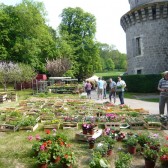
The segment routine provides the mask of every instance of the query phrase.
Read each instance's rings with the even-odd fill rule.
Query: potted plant
[[[154,168],[155,166],[156,161],[158,157],[158,151],[156,150],[151,149],[150,147],[146,145],[144,148],[143,153],[142,153],[145,160],[145,168]]]
[[[95,134],[94,133],[95,124],[91,123],[89,124],[88,125],[88,133],[91,135]]]
[[[108,163],[108,160],[106,158],[102,158],[102,155],[98,152],[94,152],[91,160],[89,164],[89,167],[92,168],[109,168],[110,167]]]
[[[83,123],[82,126],[83,134],[87,134],[88,130],[88,125],[85,123]]]
[[[120,152],[118,156],[118,158],[115,162],[115,168],[130,168],[131,166],[131,162],[132,156],[128,153],[126,153]]]
[[[61,167],[66,168],[73,168],[71,167],[75,164],[76,160],[74,153],[72,151],[65,149],[67,150],[63,152],[63,155],[61,159],[61,162],[63,166]]]
[[[138,142],[138,140],[136,136],[132,136],[128,137],[128,139],[126,140],[126,144],[128,148],[128,152],[131,154],[135,154],[136,152],[136,146]]]
[[[108,148],[108,144],[106,143],[99,143],[95,149],[94,151],[98,153],[98,152],[102,155],[100,156],[104,156],[103,157],[107,155]]]
[[[150,140],[149,135],[147,134],[139,134],[137,138],[138,139],[138,143],[139,143],[141,147],[145,147],[143,146],[148,143]]]
[[[89,149],[93,149],[94,147],[94,146],[96,139],[91,137],[88,138],[89,145]]]
[[[109,136],[104,136],[103,138],[105,143],[107,143],[108,147],[107,155],[110,156],[112,154],[112,150],[116,141],[116,140]]]
[[[50,147],[49,151],[51,154],[51,161],[55,163],[59,163],[63,154],[63,147],[61,146],[57,143],[52,143],[51,147]]]
[[[160,148],[159,157],[162,167],[168,167],[168,146],[166,145],[164,146],[163,146]]]
[[[37,158],[37,163],[39,164],[39,168],[47,168],[49,160],[49,153],[47,152],[41,151],[43,152],[39,152]]]
[[[40,150],[40,146],[42,145],[42,142],[38,141],[36,142],[32,145],[32,150],[35,156],[37,156]]]

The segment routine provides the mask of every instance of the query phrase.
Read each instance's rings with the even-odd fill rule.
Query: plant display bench
[[[56,124],[48,124],[44,125],[44,130],[48,130],[59,129],[60,127],[60,123]]]
[[[78,123],[76,122],[63,122],[62,127],[63,125],[63,129],[78,129]]]
[[[143,130],[144,128],[144,126],[145,122],[135,117],[130,118],[128,120],[128,124],[130,125],[130,129],[137,130]]]
[[[21,130],[25,130],[28,131],[26,130],[35,131],[38,127],[38,123],[37,123],[33,126],[22,126],[18,129]]]
[[[147,122],[146,124],[146,128],[149,130],[161,130],[162,128],[162,124],[159,122]]]
[[[92,137],[90,138],[95,138],[95,139],[102,135],[102,131],[103,133],[102,129],[99,129],[95,131],[93,135],[87,134],[83,134],[83,132],[77,133],[76,132],[75,138],[76,140],[81,141],[88,141],[88,138]]]
[[[119,130],[120,129],[120,125],[122,125],[118,122],[106,122],[105,124],[105,128],[109,128],[115,130]]]
[[[8,124],[0,124],[0,132],[8,132],[13,131],[14,132],[18,130],[19,128],[19,126],[16,126]]]

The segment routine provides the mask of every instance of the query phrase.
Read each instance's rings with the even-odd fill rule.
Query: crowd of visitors
[[[97,99],[100,100],[107,99],[107,92],[109,92],[109,100],[110,102],[115,104],[116,102],[116,93],[118,94],[120,102],[120,104],[124,105],[124,89],[126,86],[126,85],[125,81],[121,79],[120,75],[117,82],[113,81],[113,79],[111,78],[107,81],[99,77],[97,82],[96,80],[94,84],[96,86],[94,87],[93,88],[93,83],[92,83],[88,80],[84,82],[84,89],[87,94],[87,98],[91,99],[91,93],[93,89],[94,88],[96,89],[97,93]]]

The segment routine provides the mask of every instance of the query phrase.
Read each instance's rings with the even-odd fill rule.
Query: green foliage
[[[142,146],[143,146],[148,142],[150,141],[149,136],[148,134],[142,134],[142,133],[138,135],[137,140],[138,138],[138,143]]]
[[[132,157],[129,153],[126,153],[120,152],[118,158],[115,162],[115,168],[130,168],[131,161]]]
[[[61,23],[59,28],[62,40],[66,41],[68,45],[72,48],[73,48],[73,53],[69,58],[71,61],[73,66],[72,67],[73,72],[74,76],[78,78],[80,80],[86,78],[90,76],[94,73],[94,71],[100,67],[100,61],[97,42],[95,44],[94,40],[96,29],[96,21],[94,16],[89,13],[83,11],[81,8],[77,7],[78,8],[68,8],[64,9],[61,15],[62,19]]]
[[[143,155],[146,160],[155,161],[156,161],[156,160],[158,156],[158,151],[156,150],[151,149],[149,146],[146,146],[143,151]]]
[[[22,3],[18,4],[15,6],[10,6],[0,5],[0,27],[1,31],[0,44],[1,51],[0,52],[0,60],[4,60],[8,61],[28,63],[29,64],[36,69],[43,71],[45,70],[45,60],[47,57],[52,59],[55,55],[55,38],[53,34],[53,30],[45,24],[45,13],[43,4],[39,2],[34,2],[30,0],[23,0]]]
[[[49,157],[50,157],[49,153],[45,152],[39,152],[38,156],[37,157],[37,163],[43,163],[41,164],[45,163],[48,163],[49,161]]]
[[[121,53],[117,50],[116,50],[114,46],[109,46],[111,45],[99,43],[99,47],[101,60],[102,64],[102,70],[104,71],[109,70],[113,70],[114,68],[121,69],[125,69],[125,70],[127,69],[127,65],[126,54],[123,54]]]
[[[94,152],[93,155],[92,159],[89,164],[89,167],[92,168],[110,168],[109,164],[108,163],[107,159],[101,157],[103,156],[98,152]]]
[[[122,78],[126,83],[127,84],[126,91],[130,92],[143,93],[149,93],[156,92],[157,90],[159,80],[163,77],[162,76],[161,74],[151,74],[147,75],[128,75],[122,76]],[[117,78],[119,76],[110,76],[114,79],[113,80],[117,82],[118,81]],[[109,80],[109,76],[104,76],[102,77],[106,80]]]
[[[127,146],[136,146],[138,142],[138,140],[136,136],[132,136],[128,137],[128,138],[125,143],[126,143]]]

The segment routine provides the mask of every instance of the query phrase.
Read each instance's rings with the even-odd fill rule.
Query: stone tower
[[[122,27],[126,33],[127,52],[128,66],[128,71],[127,69],[128,74],[158,74],[168,69],[168,0],[129,0],[130,6],[130,10],[126,14],[122,16],[120,22]]]

